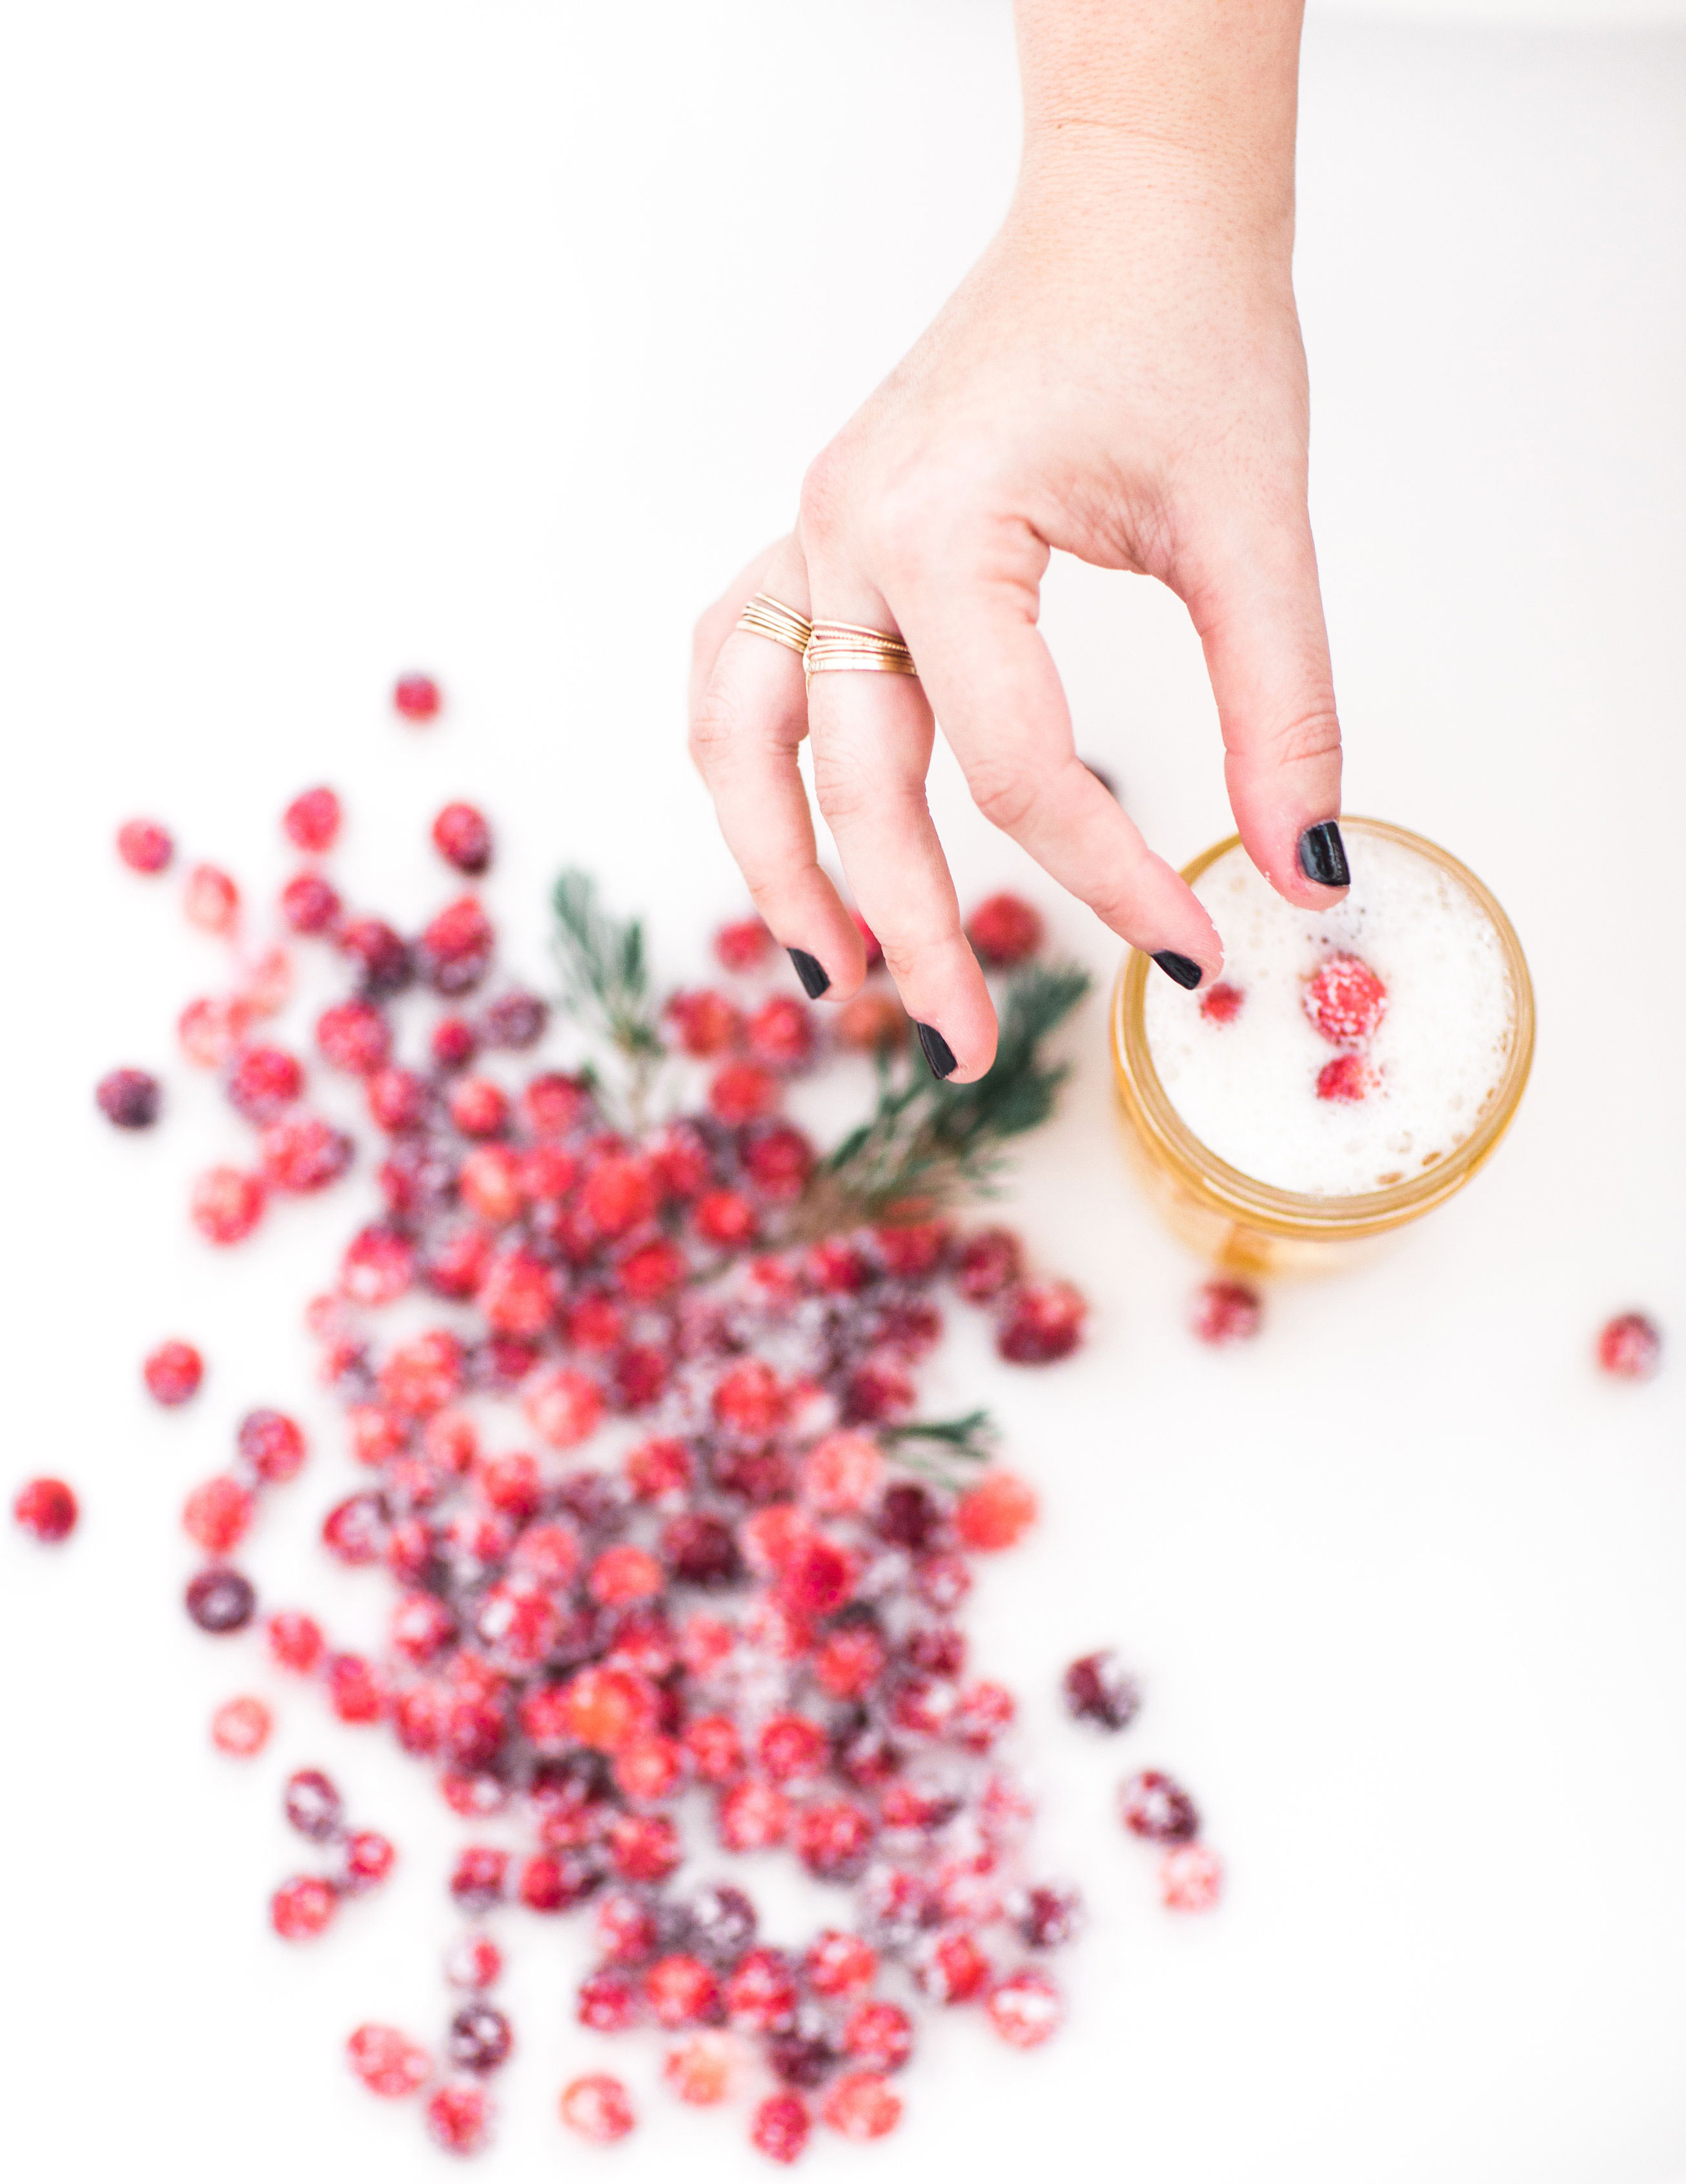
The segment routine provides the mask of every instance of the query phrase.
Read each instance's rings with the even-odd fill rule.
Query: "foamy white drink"
[[[1144,1025],[1154,1068],[1167,1096],[1190,1130],[1226,1164],[1276,1189],[1321,1196],[1350,1196],[1404,1184],[1443,1159],[1470,1135],[1499,1092],[1516,1035],[1516,1001],[1500,937],[1481,905],[1448,871],[1415,850],[1354,825],[1346,833],[1352,888],[1340,904],[1321,914],[1293,908],[1268,886],[1239,845],[1216,860],[1192,884],[1224,942],[1225,965],[1217,985],[1190,993],[1150,972]],[[1307,1003],[1326,999],[1320,1030]],[[1363,977],[1363,966],[1380,982],[1380,997]],[[1356,986],[1360,1006],[1345,1006]]]

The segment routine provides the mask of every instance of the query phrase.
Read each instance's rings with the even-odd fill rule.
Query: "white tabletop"
[[[491,890],[518,957],[541,969],[542,898],[559,865],[583,859],[654,933],[676,974],[701,961],[702,934],[741,901],[681,749],[684,665],[696,607],[789,515],[802,464],[890,364],[958,276],[1010,183],[1015,109],[1006,11],[997,0],[736,0],[735,5],[299,0],[284,11],[186,3],[13,12],[0,55],[0,354],[12,1149],[6,1472],[62,1471],[87,1517],[61,1554],[0,1537],[11,2174],[254,2183],[433,2173],[412,2119],[371,2102],[343,2073],[338,2049],[365,2017],[437,2036],[442,1858],[454,1834],[422,1779],[185,1625],[185,1487],[222,1462],[231,1422],[254,1401],[297,1403],[324,1429],[296,1309],[369,1187],[363,1181],[220,1257],[194,1244],[181,1216],[215,1110],[182,1079],[168,1026],[214,971],[168,901],[115,869],[114,823],[137,809],[267,886],[282,869],[273,815],[297,787],[332,778],[349,800],[343,861],[362,899],[415,916],[442,894],[421,847],[427,816],[467,791],[494,814],[504,847]],[[1062,1119],[1025,1155],[1013,1193],[1037,1259],[1088,1291],[1093,1338],[1078,1362],[1041,1378],[1001,1368],[958,1337],[934,1399],[984,1401],[1005,1423],[1013,1457],[1044,1490],[1039,1536],[991,1570],[974,1614],[980,1657],[1024,1692],[1025,1766],[1047,1789],[1048,1862],[1084,1885],[1091,1928],[1066,1965],[1066,2034],[1027,2059],[958,2012],[911,2073],[907,2121],[869,2158],[879,2184],[1036,2164],[1144,2184],[1656,2184],[1686,2170],[1686,1282],[1679,814],[1686,807],[1686,37],[1680,31],[1312,25],[1306,57],[1299,266],[1315,393],[1315,505],[1350,755],[1348,801],[1420,828],[1470,861],[1505,901],[1531,954],[1541,1004],[1536,1077],[1511,1139],[1487,1174],[1367,1273],[1271,1298],[1250,1350],[1200,1351],[1181,1330],[1194,1267],[1153,1225],[1121,1164],[1098,1010]],[[1062,567],[1047,619],[1084,744],[1178,860],[1228,830],[1198,649],[1168,595]],[[568,2021],[576,1926],[511,1925],[519,2050],[489,2175],[561,2173],[562,2078],[616,2058]],[[297,1863],[275,1809],[284,1770],[325,1763],[405,1865],[314,1951],[288,1951],[264,1920],[269,1888]],[[1231,1867],[1218,1915],[1177,1924],[1152,1903],[1147,1867],[1110,1818],[1110,1785],[1132,1765],[1170,1764],[1195,1788]],[[267,1596],[330,1597],[355,1631],[379,1589],[348,1577],[337,1591],[308,1549],[349,1467],[331,1444],[288,1495],[250,1557]],[[612,2158],[624,2179],[755,2170],[740,2118],[690,2118],[655,2091],[656,2053],[622,2042],[649,2120]],[[1103,976],[1114,947],[969,812],[941,761],[933,786],[963,894],[1020,885]],[[1066,1724],[1053,1702],[1059,1666],[1115,1642],[1139,1668],[1148,1702],[1115,1744]],[[153,1141],[126,1142],[92,1115],[89,1088],[117,1061],[168,1063],[173,1117]],[[1588,1363],[1597,1325],[1639,1303],[1675,1338],[1672,1369],[1648,1388],[1601,1383]],[[243,1685],[282,1708],[276,1746],[250,1769],[204,1747],[211,1704]],[[149,1411],[136,1366],[159,1335],[200,1340],[212,1361],[193,1411]],[[392,722],[392,673],[433,666],[450,693],[436,730]],[[868,2172],[827,2144],[815,2176]]]

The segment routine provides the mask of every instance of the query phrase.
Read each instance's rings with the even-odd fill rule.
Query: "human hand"
[[[796,750],[812,734],[815,789],[856,897],[939,1073],[974,1079],[994,1057],[995,1018],[924,797],[936,716],[981,810],[1110,927],[1188,985],[1220,968],[1222,948],[1205,911],[1076,756],[1064,694],[1036,624],[1040,581],[1054,547],[1102,566],[1155,576],[1184,599],[1203,645],[1226,752],[1225,781],[1242,838],[1263,873],[1290,900],[1326,908],[1346,878],[1338,833],[1339,736],[1306,502],[1307,386],[1291,281],[1292,84],[1287,76],[1287,143],[1255,144],[1260,56],[1244,56],[1225,126],[1182,142],[1115,118],[1103,125],[1070,114],[1058,81],[1026,47],[1027,142],[1020,187],[1002,232],[924,337],[809,470],[796,532],[754,562],[699,625],[693,682],[691,746],[757,907],[779,940],[819,966],[830,998],[846,999],[865,973],[859,934],[817,856]],[[806,692],[797,655],[734,627],[747,598],[763,589],[799,612],[902,633],[920,676],[826,673]],[[1257,19],[1281,74],[1281,0],[1209,0]],[[1023,0],[1024,16],[1087,17],[1091,1]]]

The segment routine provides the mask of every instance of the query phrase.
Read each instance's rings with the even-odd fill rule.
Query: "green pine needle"
[[[595,881],[578,869],[565,872],[555,883],[551,900],[556,921],[555,950],[563,978],[565,1002],[578,1017],[594,1021],[616,1047],[636,1065],[646,1065],[665,1052],[656,1009],[650,997],[642,923],[637,920],[618,922],[599,907]]]

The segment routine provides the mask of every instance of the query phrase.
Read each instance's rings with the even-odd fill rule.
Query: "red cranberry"
[[[748,1061],[734,1061],[725,1063],[716,1073],[710,1084],[707,1096],[710,1111],[720,1123],[735,1128],[760,1120],[774,1112],[781,1095],[777,1079],[765,1069]]]
[[[741,2029],[758,2032],[776,2031],[792,2022],[797,2008],[798,1991],[794,1968],[781,1951],[764,1947],[751,1949],[744,1955],[724,1987],[723,2002],[730,2023]]]
[[[980,1305],[995,1301],[1019,1282],[1022,1270],[1022,1247],[1017,1236],[1007,1228],[991,1228],[974,1233],[961,1245],[956,1262],[954,1278],[957,1288],[968,1301]]]
[[[447,2052],[451,2065],[483,2075],[500,2068],[510,2055],[513,2036],[507,2019],[500,2010],[483,1999],[466,2003],[453,2018],[449,2030]]]
[[[1024,1284],[1007,1293],[1001,1303],[996,1343],[999,1355],[1009,1362],[1024,1364],[1047,1364],[1068,1356],[1078,1346],[1087,1311],[1086,1302],[1075,1288],[1063,1281]]]
[[[1196,1292],[1189,1323],[1196,1339],[1213,1346],[1252,1339],[1259,1333],[1264,1312],[1259,1292],[1242,1282],[1214,1279],[1205,1284]]]
[[[812,1060],[815,1046],[814,1019],[807,1008],[793,996],[782,994],[772,997],[752,1014],[745,1027],[745,1040],[752,1058],[768,1067],[784,1072],[801,1068]]]
[[[1064,1691],[1067,1710],[1074,1718],[1088,1720],[1111,1732],[1126,1729],[1136,1717],[1142,1703],[1140,1689],[1111,1651],[1103,1651],[1075,1660],[1064,1673]]]
[[[296,848],[307,852],[321,853],[332,847],[338,835],[342,816],[339,800],[332,788],[318,787],[302,792],[288,807],[282,816],[283,831]]]
[[[209,865],[198,866],[189,875],[183,905],[189,922],[204,931],[226,934],[232,930],[238,918],[239,896],[236,884],[226,874]]]
[[[228,1166],[217,1166],[204,1173],[194,1183],[189,1206],[193,1225],[209,1242],[220,1246],[231,1245],[245,1239],[257,1224],[263,1210],[265,1200],[264,1183],[260,1178]]]
[[[354,1074],[367,1076],[385,1065],[390,1056],[391,1029],[382,1012],[369,1001],[358,1000],[332,1006],[318,1019],[315,1033],[318,1049],[331,1066]]]
[[[432,2073],[432,2063],[426,2051],[395,2028],[366,2023],[355,2031],[347,2042],[347,2059],[355,2075],[371,2091],[384,2098],[405,2098],[418,2091]]]
[[[591,2030],[611,2033],[626,2031],[639,2022],[642,2014],[642,1999],[637,1989],[623,1979],[600,1973],[583,1981],[578,1991],[576,2013],[579,2022]]]
[[[489,1908],[503,1897],[508,1865],[508,1854],[501,1850],[484,1846],[472,1846],[461,1851],[449,1880],[449,1891],[455,1901],[463,1908],[477,1911]]]
[[[437,816],[432,827],[432,838],[440,855],[461,872],[477,878],[488,869],[492,857],[492,834],[486,819],[473,805],[455,801],[444,806]]]
[[[509,1102],[501,1089],[488,1079],[477,1077],[459,1078],[451,1089],[447,1105],[453,1123],[465,1135],[476,1138],[492,1137],[505,1128],[509,1118]]]
[[[1371,1037],[1386,1011],[1387,989],[1371,968],[1355,956],[1341,954],[1328,958],[1306,983],[1303,999],[1306,1014],[1321,1036],[1334,1045],[1354,1045]]]
[[[827,2098],[822,2112],[826,2123],[850,2140],[863,2142],[883,2137],[894,2129],[901,2119],[902,2103],[882,2077],[873,2072],[854,2072],[840,2078]]]
[[[45,1477],[30,1480],[20,1490],[13,1502],[13,1516],[19,1525],[42,1543],[56,1543],[66,1538],[74,1529],[78,1517],[78,1505],[72,1490],[62,1481]]]
[[[490,1938],[474,1932],[464,1936],[448,1953],[445,1964],[446,1980],[453,1986],[477,1992],[495,1984],[502,1971],[502,1955]]]
[[[1190,1841],[1198,1833],[1199,1816],[1192,1797],[1171,1777],[1161,1772],[1147,1769],[1131,1777],[1122,1785],[1119,1793],[1119,1815],[1125,1827],[1136,1836],[1153,1841],[1180,1842]]]
[[[1315,1096],[1321,1100],[1354,1104],[1364,1100],[1379,1082],[1375,1072],[1357,1053],[1343,1052],[1325,1065],[1319,1073],[1315,1084]]]
[[[337,1717],[348,1724],[365,1725],[379,1721],[385,1709],[385,1693],[381,1682],[371,1665],[361,1657],[349,1652],[332,1655],[326,1664],[325,1674],[330,1705]]]
[[[1644,1314],[1634,1311],[1612,1318],[1601,1330],[1597,1343],[1597,1359],[1601,1370],[1614,1376],[1633,1379],[1649,1379],[1660,1368],[1663,1337],[1655,1323]]]
[[[806,2148],[811,2131],[810,2116],[804,2103],[795,2093],[784,2092],[764,2098],[756,2109],[751,2126],[751,2143],[759,2151],[782,2164],[794,2164]]]
[[[206,1480],[189,1495],[183,1511],[183,1528],[191,1540],[213,1555],[226,1554],[239,1543],[249,1527],[254,1506],[251,1493],[237,1480],[226,1475]]]
[[[490,967],[494,942],[493,928],[480,905],[472,897],[462,897],[438,914],[425,929],[416,947],[418,966],[427,983],[438,993],[449,997],[467,993],[478,984]]]
[[[879,2001],[864,2003],[850,2016],[843,2032],[843,2047],[848,2056],[884,2072],[894,2071],[906,2065],[913,2048],[913,2026],[906,2012],[892,2003]]]
[[[341,1830],[343,1814],[343,1798],[328,1776],[314,1769],[297,1771],[287,1780],[283,1793],[283,1810],[289,1825],[310,1840],[323,1843],[334,1838]]]
[[[428,2137],[443,2149],[464,2157],[479,2152],[489,2141],[493,2110],[484,2089],[476,2085],[447,2086],[435,2092],[425,2106],[424,2120]],[[401,704],[399,709],[418,721],[429,718],[437,709],[437,702],[426,710],[414,711]]]
[[[255,1610],[255,1594],[248,1580],[238,1571],[225,1566],[214,1566],[198,1573],[186,1588],[185,1602],[189,1615],[198,1627],[211,1635],[225,1635],[245,1627]]]
[[[129,1130],[148,1128],[156,1121],[160,1104],[160,1088],[157,1079],[139,1069],[119,1068],[102,1078],[96,1089],[97,1105],[115,1128]]]
[[[720,1190],[705,1194],[697,1202],[693,1217],[696,1232],[703,1240],[729,1250],[741,1248],[755,1236],[759,1217],[750,1202],[735,1191]]]
[[[160,824],[139,818],[124,823],[118,830],[116,843],[119,856],[133,872],[152,876],[167,868],[175,855],[172,837]]]
[[[643,1976],[644,1994],[658,2023],[669,2029],[716,2020],[720,2014],[721,1998],[714,1972],[698,1958],[685,1953],[674,1953],[658,1959]]]
[[[227,1701],[215,1709],[211,1719],[211,1738],[215,1748],[230,1757],[245,1758],[255,1756],[267,1742],[273,1724],[269,1707],[255,1696],[242,1696]]]
[[[342,913],[342,900],[331,884],[318,873],[307,872],[298,874],[283,887],[278,902],[283,922],[295,933],[314,936],[332,932]]]
[[[1203,994],[1198,1005],[1202,1017],[1220,1026],[1232,1022],[1240,1011],[1245,996],[1242,990],[1226,981],[1220,981]]]
[[[560,2100],[561,2115],[565,2125],[581,2137],[594,2142],[608,2143],[625,2137],[634,2127],[635,2115],[627,2089],[618,2079],[606,2074],[593,2073],[575,2079],[564,2089]]]
[[[729,970],[739,972],[750,970],[767,961],[773,945],[772,935],[760,918],[752,916],[745,920],[718,928],[713,938],[714,952],[718,961]]]
[[[294,1877],[276,1890],[271,1899],[270,1914],[273,1929],[282,1938],[290,1941],[303,1941],[319,1937],[331,1921],[338,1907],[338,1897],[332,1883],[318,1876],[304,1875]]]
[[[717,1786],[730,1785],[743,1774],[745,1763],[741,1742],[735,1723],[724,1715],[699,1717],[686,1725],[684,1741],[692,1767],[699,1780]]]
[[[988,969],[1014,967],[1036,952],[1043,940],[1043,924],[1041,916],[1030,905],[1008,892],[991,896],[975,910],[967,926],[967,934],[980,962]]]
[[[913,1965],[914,1977],[921,1990],[936,2002],[951,2005],[966,2003],[980,1995],[991,1975],[989,1961],[969,1932],[939,1934],[923,1945]]]
[[[269,1618],[267,1634],[271,1656],[278,1666],[299,1674],[312,1674],[322,1658],[326,1643],[322,1631],[313,1618],[299,1612],[282,1610]]]
[[[1034,1524],[1038,1508],[1036,1495],[1026,1482],[1005,1471],[994,1471],[959,1498],[952,1513],[955,1529],[963,1544],[974,1551],[995,1552],[1013,1546]]]
[[[441,688],[432,676],[416,671],[401,675],[394,683],[391,699],[395,710],[405,719],[415,724],[427,723],[438,716],[443,704]]]
[[[737,1042],[742,1028],[738,1011],[724,995],[712,990],[676,993],[667,1002],[666,1013],[685,1052],[697,1058],[709,1058],[727,1051]]]
[[[203,1379],[204,1368],[201,1356],[192,1345],[173,1339],[160,1345],[143,1362],[142,1375],[148,1391],[161,1406],[176,1407],[186,1402],[196,1393]]]
[[[248,1120],[260,1124],[271,1123],[300,1096],[304,1083],[304,1071],[296,1058],[283,1050],[268,1045],[245,1049],[235,1056],[226,1088],[231,1104]]]
[[[1023,1970],[997,1982],[986,1998],[985,2011],[992,2027],[1004,2042],[1016,2048],[1027,2048],[1041,2044],[1058,2029],[1064,2014],[1058,1991],[1046,1975],[1036,1970]]]
[[[338,947],[360,966],[363,993],[371,999],[402,993],[411,983],[415,970],[409,948],[393,928],[377,917],[364,916],[347,923],[337,936]]]
[[[446,1017],[435,1026],[429,1045],[433,1061],[441,1070],[453,1072],[469,1066],[479,1049],[475,1033],[461,1017]]]
[[[1161,1900],[1167,1908],[1185,1912],[1203,1912],[1214,1907],[1221,1896],[1224,1875],[1221,1862],[1214,1852],[1198,1841],[1180,1844],[1167,1852],[1160,1864],[1158,1877]]]
[[[1044,1950],[1063,1946],[1073,1938],[1077,1929],[1080,1906],[1076,1894],[1045,1886],[1030,1887],[1014,1907],[1014,1925],[1022,1940],[1032,1949]]]
[[[344,1849],[343,1886],[353,1893],[381,1885],[389,1875],[396,1861],[396,1850],[388,1838],[375,1830],[358,1830],[349,1836]]]

